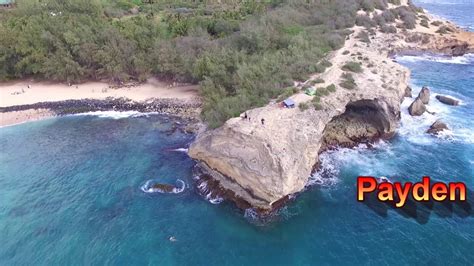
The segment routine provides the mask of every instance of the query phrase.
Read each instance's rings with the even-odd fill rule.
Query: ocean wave
[[[398,133],[409,141],[416,144],[427,145],[432,144],[438,140],[444,140],[469,143],[474,143],[474,130],[467,125],[465,119],[455,116],[455,107],[446,105],[440,102],[436,99],[436,95],[446,95],[459,101],[461,106],[467,105],[465,101],[461,99],[462,95],[451,96],[454,92],[449,95],[447,93],[439,94],[432,91],[429,104],[425,107],[433,114],[425,113],[420,116],[411,116],[408,111],[408,108],[414,99],[405,99],[401,105],[401,121]],[[448,124],[449,130],[443,130],[436,136],[425,133],[437,119],[440,119]],[[413,85],[413,95],[417,95],[422,88]]]
[[[146,181],[144,185],[142,185],[140,189],[144,192],[147,193],[164,193],[177,194],[181,193],[185,190],[186,184],[183,180],[177,178],[176,183],[176,184],[180,186],[176,186],[170,190],[172,191],[166,191],[162,189],[155,187],[154,188],[155,183],[154,180],[150,180]]]
[[[460,64],[465,65],[474,63],[474,54],[466,54],[462,56],[453,56],[455,57],[449,56],[427,55],[423,55],[415,56],[411,55],[397,56],[397,61],[410,63],[411,62],[428,61],[441,63],[448,64]]]
[[[212,204],[216,205],[222,203],[225,199],[221,197],[208,188],[208,182],[204,180],[202,180],[200,176],[195,176],[193,177],[197,182],[197,188],[200,193],[206,200]]]
[[[380,139],[370,147],[365,144],[360,144],[353,148],[340,148],[322,153],[319,157],[321,165],[320,169],[310,176],[306,186],[309,187],[316,185],[328,188],[336,186],[341,181],[339,178],[341,169],[342,169],[347,165],[352,165],[356,168],[361,170],[364,175],[374,174],[382,169],[387,169],[391,166],[384,165],[385,161],[375,155],[373,151],[383,150],[386,155],[393,155],[393,152],[389,143]]]
[[[186,148],[175,148],[177,149],[172,149],[169,151],[178,152],[182,152],[187,153],[188,151],[188,149]]]
[[[152,113],[144,113],[136,111],[94,111],[92,112],[88,112],[84,113],[74,114],[74,116],[96,116],[102,118],[122,119],[125,118],[138,117],[147,116],[151,114]]]

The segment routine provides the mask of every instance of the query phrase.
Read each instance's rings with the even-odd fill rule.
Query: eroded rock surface
[[[417,98],[419,98],[423,104],[429,104],[430,95],[430,91],[428,87],[423,87],[419,94]]]
[[[440,132],[444,130],[448,130],[449,129],[447,125],[442,121],[439,119],[433,123],[427,131],[427,133],[434,135],[436,135],[440,133]]]
[[[439,101],[445,104],[455,106],[459,105],[459,101],[453,98],[446,96],[441,95],[437,95],[436,98]]]
[[[418,96],[409,107],[408,110],[410,115],[415,116],[420,116],[426,111],[426,107],[422,101]]]

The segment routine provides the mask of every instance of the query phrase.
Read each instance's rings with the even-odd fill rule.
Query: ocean
[[[411,69],[414,95],[425,85],[431,88],[432,93],[428,109],[436,114],[410,118],[406,110],[413,99],[403,101],[401,126],[393,139],[376,143],[372,149],[363,145],[353,149],[342,149],[321,155],[322,170],[311,177],[310,186],[286,207],[272,221],[263,223],[250,212],[244,212],[227,202],[212,204],[199,194],[193,185],[193,161],[184,153],[194,136],[175,130],[178,120],[162,115],[146,115],[133,112],[120,113],[102,112],[56,118],[0,128],[0,265],[143,265],[318,265],[372,264],[471,265],[474,261],[474,217],[457,205],[452,211],[438,204],[432,211],[420,207],[416,213],[395,210],[376,204],[364,204],[356,201],[356,177],[362,175],[385,176],[392,181],[419,181],[423,175],[446,182],[461,181],[474,191],[474,55],[455,58],[424,56],[398,56],[397,61]],[[473,26],[471,1],[452,1],[449,5],[436,1],[415,1],[431,12],[454,20],[467,28]],[[178,193],[147,193],[146,182],[157,182],[184,185],[184,190]],[[423,133],[438,117],[446,122],[451,130],[438,138]],[[445,94],[460,99],[462,105],[454,107],[441,104],[434,98],[436,94]]]

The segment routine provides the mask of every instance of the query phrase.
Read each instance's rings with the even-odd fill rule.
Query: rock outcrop
[[[423,104],[427,104],[429,103],[430,95],[430,91],[428,87],[423,87],[421,91],[420,90],[419,94],[417,98],[419,98]]]
[[[436,98],[439,101],[445,104],[455,106],[459,105],[459,101],[450,97],[441,95],[437,95]]]
[[[198,161],[201,168],[214,180],[218,181],[220,189],[231,191],[239,206],[247,206],[243,202],[260,210],[267,211],[277,207],[291,195],[300,191],[304,188],[318,160],[318,153],[334,145],[352,146],[359,141],[392,136],[397,128],[400,116],[400,101],[405,95],[409,77],[409,70],[381,56],[375,51],[354,46],[349,48],[355,52],[359,51],[370,58],[380,73],[384,73],[387,79],[383,79],[380,75],[375,76],[368,70],[354,76],[356,84],[364,84],[350,91],[339,86],[330,96],[321,98],[322,110],[310,109],[302,111],[298,108],[289,109],[281,107],[277,104],[270,104],[264,107],[253,109],[246,112],[249,119],[233,118],[227,121],[222,127],[202,133],[189,148],[189,155]],[[340,68],[350,59],[350,55],[342,55],[343,48],[332,61],[333,65],[319,78],[331,82],[340,77],[343,72]],[[297,104],[309,102],[313,98],[302,92],[291,97]],[[261,119],[265,119],[265,124],[260,123]],[[352,41],[350,40],[345,43],[351,45]],[[325,87],[330,84],[320,84]],[[390,84],[389,88],[383,84]]]
[[[471,34],[464,38],[460,29],[456,29],[456,35],[450,36],[424,32],[418,33],[418,29],[398,31],[393,34],[377,32],[371,38],[369,43],[359,42],[355,36],[366,29],[360,27],[353,27],[354,32],[346,41],[345,45],[331,59],[332,66],[324,73],[316,77],[326,81],[321,87],[340,83],[340,78],[343,73],[342,66],[348,61],[356,61],[362,64],[364,72],[353,74],[356,89],[348,90],[338,86],[337,91],[329,96],[321,98],[321,108],[301,111],[297,108],[291,109],[280,108],[277,104],[273,104],[247,111],[247,116],[251,119],[233,118],[229,120],[220,128],[200,134],[189,150],[189,155],[198,161],[198,166],[205,174],[207,180],[212,180],[212,186],[220,195],[211,194],[216,197],[225,195],[234,199],[240,208],[255,207],[261,210],[270,210],[277,207],[291,195],[300,191],[304,188],[313,169],[318,162],[319,153],[336,145],[351,146],[363,141],[392,136],[396,129],[400,116],[400,103],[403,97],[411,97],[411,91],[408,87],[409,71],[391,60],[386,60],[388,56],[399,52],[422,51],[438,52],[454,55],[459,55],[473,50],[473,45],[461,38],[470,39]],[[427,111],[425,104],[429,103],[430,91],[424,87],[409,109],[410,115],[420,115]],[[300,93],[291,97],[297,104],[310,102],[312,97]],[[260,123],[261,119],[265,119],[265,126]]]
[[[418,96],[413,103],[409,106],[408,110],[410,115],[413,116],[420,116],[426,111],[426,107],[422,101]]]
[[[449,129],[447,125],[439,119],[433,123],[427,131],[427,133],[431,134],[436,135],[440,132],[444,130],[448,130]]]
[[[413,97],[412,94],[412,88],[409,86],[407,86],[405,90],[404,98],[405,97],[411,98]]]

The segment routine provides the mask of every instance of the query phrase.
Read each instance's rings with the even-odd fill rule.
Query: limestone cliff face
[[[310,109],[303,111],[298,108],[286,109],[275,103],[246,112],[250,119],[232,118],[221,127],[201,134],[189,149],[189,155],[200,162],[206,170],[213,173],[212,178],[217,180],[223,188],[233,191],[235,195],[255,207],[266,210],[271,209],[275,202],[304,188],[318,159],[318,152],[332,144],[343,143],[349,144],[356,140],[387,136],[394,133],[398,125],[400,110],[400,103],[405,93],[409,77],[409,71],[374,51],[359,47],[356,40],[352,38],[345,45],[352,50],[369,58],[363,73],[354,74],[358,89],[348,90],[338,86],[337,91],[321,99],[322,110]],[[344,55],[342,49],[335,53],[332,60],[333,66],[321,76],[327,83],[321,85],[337,84],[342,73],[341,67],[348,61],[352,61],[351,55]],[[300,93],[291,97],[297,104],[310,101],[312,97]]]

